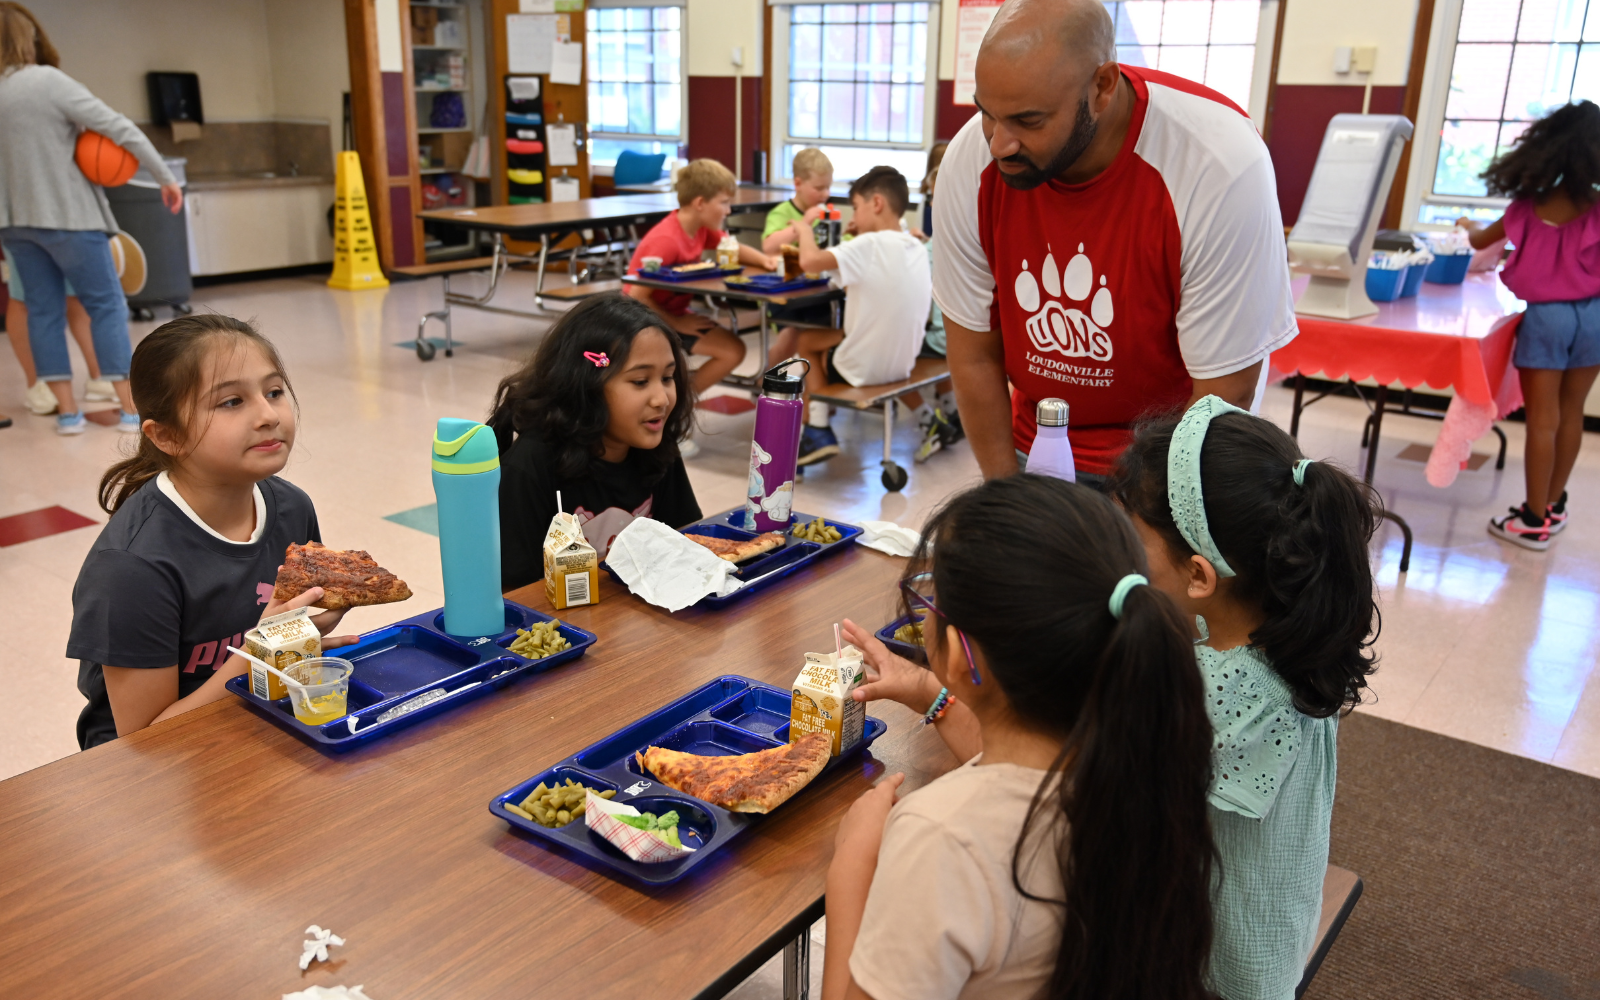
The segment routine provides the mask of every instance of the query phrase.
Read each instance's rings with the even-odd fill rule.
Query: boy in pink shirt
[[[713,159],[696,159],[683,168],[674,182],[680,208],[656,224],[641,240],[628,266],[629,275],[637,275],[645,258],[659,258],[662,268],[701,261],[707,251],[713,252],[726,234],[720,228],[729,213],[737,181],[729,169]],[[626,293],[655,309],[680,336],[687,353],[707,356],[709,360],[694,372],[691,381],[697,395],[721,381],[745,358],[745,346],[735,333],[716,324],[710,317],[689,311],[693,295],[629,284]],[[776,261],[754,248],[740,244],[740,264],[775,270]]]

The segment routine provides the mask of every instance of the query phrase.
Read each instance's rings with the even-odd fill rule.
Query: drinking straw
[[[835,623],[833,626],[836,648],[836,660],[842,657],[842,650],[841,631],[839,623]]]

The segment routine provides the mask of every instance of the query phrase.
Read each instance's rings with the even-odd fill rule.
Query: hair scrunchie
[[[1110,612],[1114,618],[1120,620],[1122,616],[1124,602],[1129,592],[1135,587],[1141,585],[1148,585],[1149,581],[1145,576],[1137,573],[1129,573],[1120,579],[1113,590],[1108,603]]]

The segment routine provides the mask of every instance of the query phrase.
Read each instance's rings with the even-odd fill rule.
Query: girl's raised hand
[[[856,701],[892,700],[920,713],[926,709],[938,692],[939,684],[932,672],[892,652],[874,634],[846,618],[842,627],[845,638],[863,652],[869,681],[853,690],[852,696]]]
[[[347,609],[325,611],[312,616],[311,621],[323,636],[322,645],[324,651],[352,644],[358,641],[358,636],[331,636],[327,634],[337,628]],[[261,615],[262,620],[275,615],[315,605],[324,595],[325,591],[320,587],[313,587],[299,595],[281,602],[271,597]]]

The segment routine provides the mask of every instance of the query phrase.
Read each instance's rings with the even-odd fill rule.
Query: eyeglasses
[[[901,581],[899,585],[909,604],[913,609],[922,608],[934,615],[948,622],[950,618],[939,610],[932,600],[922,591],[932,591],[933,577],[931,572],[923,572]],[[961,641],[968,665],[971,681],[975,686],[981,684],[981,678],[967,638],[962,630],[956,629]]]

